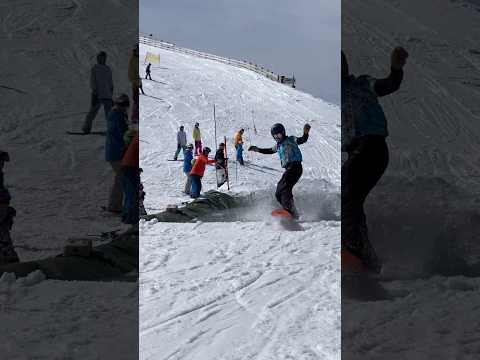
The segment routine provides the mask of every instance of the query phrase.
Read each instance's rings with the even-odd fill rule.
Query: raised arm
[[[408,57],[408,53],[405,49],[401,47],[396,47],[393,51],[391,55],[391,71],[388,77],[383,79],[377,79],[375,82],[374,89],[376,93],[379,97],[388,95],[398,90],[402,81],[403,77],[403,68],[405,64]]]
[[[277,151],[275,147],[269,148],[259,148],[255,146],[250,146],[248,149],[248,151],[252,151],[264,154],[275,154]]]
[[[302,136],[301,137],[297,137],[296,140],[297,144],[300,145],[306,143],[309,137],[309,132],[311,128],[311,127],[308,123],[304,125],[304,132]]]

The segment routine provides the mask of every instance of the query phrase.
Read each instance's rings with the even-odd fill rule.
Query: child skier
[[[189,174],[192,169],[193,152],[193,148],[194,148],[193,144],[188,144],[188,145],[184,153],[183,167],[183,171],[187,177],[185,185],[184,192],[185,194],[190,195],[191,191],[191,187],[192,182],[191,178]]]
[[[240,129],[239,131],[235,133],[234,138],[234,144],[236,151],[236,158],[239,163],[243,166],[244,165],[243,154],[243,140],[242,136],[244,133],[244,129]]]
[[[225,145],[224,143],[220,143],[214,159],[215,159],[216,163],[217,181],[217,187],[219,187],[223,185],[226,181],[226,166],[225,149]]]
[[[208,160],[208,156],[211,151],[210,147],[205,147],[200,155],[196,158],[190,173],[191,182],[192,182],[191,194],[190,194],[192,198],[199,198],[202,187],[201,180],[204,174],[205,170],[207,164],[214,164],[216,160]]]
[[[280,158],[281,164],[285,171],[277,185],[275,196],[277,200],[282,206],[287,211],[295,218],[298,218],[298,214],[294,206],[293,196],[292,192],[293,188],[300,178],[303,171],[302,164],[302,155],[298,145],[304,144],[308,139],[311,126],[305,123],[302,137],[286,136],[286,132],[285,127],[281,124],[277,123],[272,126],[271,133],[276,142],[275,146],[271,148],[259,148],[255,146],[250,146],[248,150],[265,154],[271,154],[278,153]]]

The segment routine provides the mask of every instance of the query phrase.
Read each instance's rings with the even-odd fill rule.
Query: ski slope
[[[480,7],[469,1],[385,1],[342,1],[342,48],[346,53],[352,73],[382,77],[388,74],[390,53],[395,46],[404,46],[410,53],[404,72],[404,81],[399,92],[380,100],[387,115],[389,130],[390,163],[385,175],[367,200],[367,217],[372,240],[385,264],[384,278],[397,280],[381,282],[395,297],[392,301],[372,302],[345,301],[342,305],[344,341],[350,359],[479,359],[480,340],[472,333],[478,333],[480,313],[478,306],[479,277],[461,277],[479,265],[480,259],[478,215],[479,174],[480,98]],[[457,276],[437,276],[446,273]]]
[[[180,125],[184,125],[190,143],[193,125],[199,121],[205,146],[215,149],[214,103],[216,107],[217,143],[226,137],[229,157],[230,191],[225,184],[219,190],[238,197],[249,196],[251,207],[243,209],[244,214],[221,212],[211,214],[219,220],[212,222],[181,223],[141,222],[140,275],[140,359],[151,359],[340,359],[340,227],[339,219],[340,151],[340,113],[338,107],[263,77],[253,72],[210,60],[140,44],[140,60],[147,51],[161,54],[161,64],[152,66],[152,81],[143,80],[144,95],[140,97],[141,110],[140,119],[142,180],[145,187],[147,212],[159,212],[168,205],[190,200],[182,192],[185,179],[181,162],[166,161],[173,158],[176,147],[176,131]],[[278,156],[244,153],[248,163],[245,168],[235,165],[232,141],[234,131],[245,128],[244,140],[247,146],[270,147],[274,145],[270,132],[271,125],[277,122],[285,124],[288,134],[300,136],[305,122],[312,124],[310,140],[301,147],[304,158],[304,175],[294,189],[296,204],[304,221],[302,232],[281,231],[271,220],[270,211],[277,206],[274,197],[275,186],[282,174]],[[204,191],[216,188],[214,168],[207,168],[203,181]],[[145,74],[142,62],[140,72]]]
[[[1,20],[0,33],[1,54],[0,107],[3,111],[0,123],[0,149],[9,152],[11,161],[5,164],[5,181],[12,197],[11,205],[17,210],[11,235],[21,261],[35,260],[61,253],[67,239],[121,228],[119,217],[105,217],[99,207],[106,203],[112,175],[110,167],[104,160],[104,136],[66,136],[66,130],[79,130],[90,103],[89,71],[99,50],[105,50],[109,55],[107,62],[112,68],[116,92],[131,92],[126,71],[130,52],[137,39],[137,20],[133,15],[138,6],[127,0],[88,1],[66,0],[5,0],[0,3]],[[130,359],[137,354],[136,329],[130,326],[137,323],[138,283],[116,282],[85,282],[45,280],[43,275],[37,272],[17,281],[8,274],[0,279],[0,308],[1,327],[0,358],[5,359],[97,359],[101,358]],[[104,116],[101,112],[94,123],[94,130],[105,130]],[[124,31],[129,25],[133,33]]]

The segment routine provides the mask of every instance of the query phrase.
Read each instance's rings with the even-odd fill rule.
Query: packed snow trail
[[[144,75],[143,59],[147,51],[161,54],[161,65],[152,65],[152,81],[142,80],[146,95],[140,97],[141,110],[140,117],[142,181],[145,187],[147,212],[159,212],[170,204],[179,204],[190,199],[181,193],[185,180],[182,163],[166,160],[172,159],[176,148],[176,133],[180,125],[184,125],[190,143],[193,125],[199,121],[205,146],[215,149],[213,109],[215,103],[217,124],[217,144],[227,137],[231,195],[248,199],[248,207],[212,212],[207,222],[177,223],[141,222],[140,277],[140,359],[198,360],[217,359],[340,359],[340,228],[339,224],[340,146],[340,113],[338,107],[263,77],[253,72],[213,61],[147,46],[140,44],[140,72]],[[283,172],[277,155],[264,155],[245,152],[246,166],[236,165],[232,139],[237,130],[244,128],[245,149],[252,145],[269,148],[274,145],[269,128],[276,122],[284,123],[289,135],[301,136],[305,122],[312,124],[309,141],[301,147],[304,158],[304,175],[294,189],[296,204],[303,217],[304,231],[282,231],[272,220],[270,211],[279,206],[274,197],[275,187]],[[216,188],[215,172],[212,167],[206,169],[203,192]],[[225,184],[218,190],[227,191]],[[257,135],[253,129],[254,118]]]
[[[181,193],[185,179],[181,163],[166,161],[173,158],[176,147],[176,133],[180,125],[184,125],[188,142],[193,142],[192,135],[193,124],[199,122],[204,145],[215,151],[213,105],[216,104],[217,134],[217,144],[227,137],[227,148],[229,159],[229,169],[232,192],[237,194],[268,190],[273,195],[275,186],[282,174],[278,155],[263,155],[245,151],[250,146],[271,147],[275,143],[270,134],[270,127],[277,122],[284,123],[288,135],[301,136],[305,122],[312,124],[309,141],[300,147],[304,157],[304,175],[293,191],[301,194],[303,182],[325,180],[338,187],[340,179],[339,127],[340,115],[338,107],[286,86],[270,80],[256,73],[210,60],[199,58],[141,44],[140,49],[140,75],[145,76],[143,60],[147,51],[161,54],[161,65],[152,65],[152,81],[143,79],[143,86],[146,96],[140,95],[141,166],[144,170],[142,179],[147,192],[145,203],[147,211],[159,211],[169,204],[187,200]],[[252,165],[244,167],[236,165],[233,144],[233,134],[244,127],[245,159]],[[208,168],[203,181],[205,190],[216,189],[214,168]],[[253,132],[253,120],[258,134]]]
[[[141,359],[180,359],[184,360],[231,359],[339,359],[340,343],[340,314],[339,221],[308,224],[304,232],[275,231],[270,224],[255,222],[175,224],[152,222],[141,222],[141,256],[142,262],[140,288],[140,335]]]

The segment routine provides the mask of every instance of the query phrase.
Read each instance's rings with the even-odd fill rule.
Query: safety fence
[[[195,56],[216,61],[241,68],[247,69],[255,72],[277,82],[288,83],[283,81],[285,77],[275,73],[259,65],[250,62],[237,60],[219,56],[185,48],[179,47],[174,44],[162,40],[158,40],[148,35],[141,34],[139,37],[139,42],[147,45],[164,49],[181,53]]]

